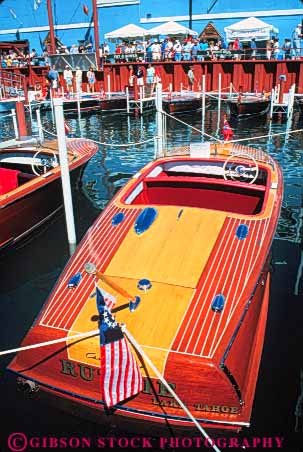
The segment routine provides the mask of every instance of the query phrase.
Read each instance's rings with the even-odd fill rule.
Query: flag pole
[[[137,297],[130,294],[126,291],[126,290],[110,280],[110,278],[106,276],[102,273],[97,270],[95,264],[91,263],[86,263],[84,266],[84,271],[85,269],[86,273],[95,275],[97,278],[104,282],[121,295],[129,301],[131,301],[135,302]]]
[[[128,330],[127,330],[125,325],[121,326],[122,331],[127,337],[131,343],[136,349],[156,375],[158,379],[162,382],[165,387],[172,395],[187,415],[192,421],[205,438],[216,452],[220,452],[220,449],[214,444],[212,439],[194,417],[184,403],[183,403],[175,392],[167,382],[153,363],[145,353],[141,347],[134,338]]]

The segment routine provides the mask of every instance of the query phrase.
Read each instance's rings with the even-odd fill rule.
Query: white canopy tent
[[[104,35],[105,39],[111,42],[115,42],[119,40],[125,40],[130,39],[132,40],[141,39],[147,34],[147,30],[134,24],[129,24],[127,25],[122,27],[111,32],[107,33]]]
[[[158,36],[162,35],[171,36],[185,36],[187,35],[196,36],[199,34],[198,33],[182,25],[172,21],[168,22],[160,25],[148,30],[146,30],[146,35],[151,36]]]
[[[250,41],[253,37],[257,41],[261,41],[270,39],[272,35],[277,33],[280,31],[272,25],[268,24],[263,21],[259,19],[254,17],[250,17],[234,24],[226,27],[224,29],[226,36],[227,41],[233,41],[237,38],[241,41]]]

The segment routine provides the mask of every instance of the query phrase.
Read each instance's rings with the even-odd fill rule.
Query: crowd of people
[[[190,36],[183,39],[169,36],[162,39],[152,39],[145,41],[126,41],[116,44],[116,48],[111,50],[107,42],[100,44],[99,55],[102,62],[122,63],[129,62],[185,61],[197,61],[223,59],[232,59],[236,60],[243,59],[296,59],[303,56],[303,46],[302,42],[303,36],[302,24],[298,24],[294,30],[291,37],[284,39],[282,43],[278,37],[273,37],[265,42],[256,42],[255,37],[242,42],[237,38],[228,43],[223,39],[197,39]],[[13,49],[0,51],[0,64],[2,68],[16,66],[37,65],[49,65],[49,59],[48,48],[39,55],[35,48],[30,51]],[[77,54],[94,52],[93,44],[89,42],[85,44],[73,44],[69,47],[62,44],[56,50],[56,54]]]
[[[197,61],[223,59],[232,59],[236,60],[243,59],[295,59],[301,57],[301,25],[299,24],[293,35],[293,39],[285,38],[282,44],[278,37],[273,37],[262,44],[257,44],[256,39],[252,38],[243,44],[237,37],[233,42],[226,43],[223,38],[218,40],[196,39],[189,37],[182,40],[175,38],[169,37],[159,40],[124,42],[116,45],[115,53],[106,55],[110,60],[117,63],[134,62],[183,61]]]
[[[37,66],[42,64],[47,66],[49,63],[48,54],[45,50],[40,56],[34,47],[31,51],[26,50],[22,50],[13,48],[6,50],[0,50],[0,67],[4,68],[9,67],[24,67],[30,65]]]

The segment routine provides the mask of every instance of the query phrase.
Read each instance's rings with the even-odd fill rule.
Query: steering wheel
[[[40,158],[38,162],[36,161],[39,154],[45,150],[43,149],[39,149],[34,155],[32,161],[32,165],[31,163],[32,170],[35,175],[40,176],[45,173],[51,168],[55,168],[58,164],[58,162],[56,154],[52,151],[51,152],[53,156],[53,158],[44,156]],[[41,166],[43,167],[41,170]]]
[[[249,181],[249,184],[253,184],[257,178],[259,174],[259,169],[258,164],[254,157],[248,154],[244,153],[237,153],[239,154],[234,154],[229,157],[225,162],[223,168],[223,175],[225,180],[228,180],[229,177],[233,180],[236,180],[240,178]],[[254,162],[252,167],[250,161],[249,167],[242,165],[237,162],[232,161],[233,159],[243,158]]]

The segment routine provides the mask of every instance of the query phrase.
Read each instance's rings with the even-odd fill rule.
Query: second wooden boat
[[[259,96],[241,96],[226,101],[229,108],[231,115],[240,119],[257,116],[264,115],[269,111],[270,105],[270,99]]]
[[[193,112],[201,110],[202,106],[202,102],[201,95],[196,93],[191,92],[187,92],[179,93],[173,93],[162,99],[163,110],[170,114]]]
[[[13,146],[0,149],[0,252],[13,245],[49,219],[63,206],[60,163],[57,142],[44,142],[43,147],[37,146]],[[76,181],[88,160],[97,152],[98,146],[91,141],[80,139],[67,139],[69,168],[72,182]]]

